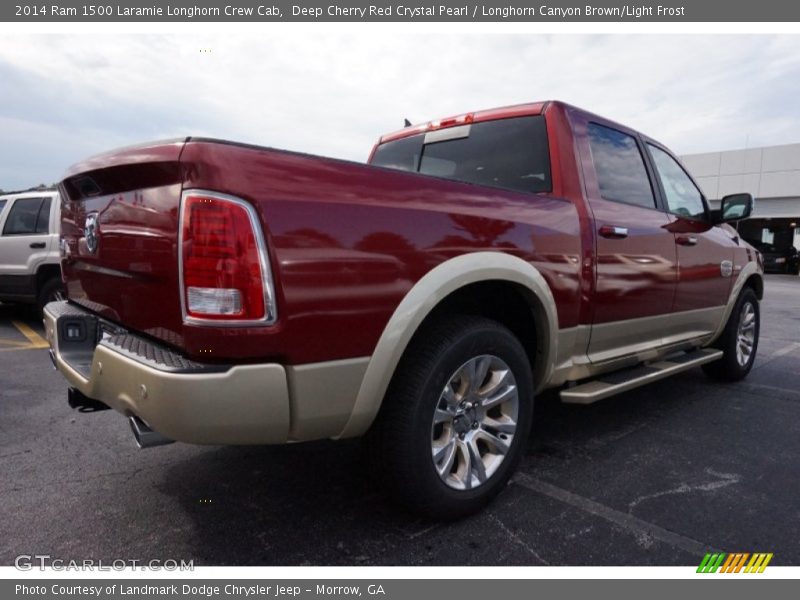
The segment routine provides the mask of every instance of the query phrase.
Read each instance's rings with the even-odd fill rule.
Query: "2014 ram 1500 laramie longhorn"
[[[367,165],[197,137],[124,149],[91,159],[70,169],[62,182],[62,269],[68,300],[47,305],[45,323],[54,362],[70,383],[70,403],[85,410],[111,407],[128,416],[141,447],[175,440],[200,444],[269,444],[365,436],[376,473],[393,496],[416,510],[441,517],[458,517],[482,507],[506,484],[530,433],[534,394],[556,387],[563,402],[589,403],[699,365],[712,377],[735,381],[749,373],[756,355],[763,284],[761,257],[728,223],[749,216],[753,200],[747,193],[727,197],[712,211],[695,182],[668,148],[634,130],[560,102],[542,102],[471,113],[406,128],[380,138]]]

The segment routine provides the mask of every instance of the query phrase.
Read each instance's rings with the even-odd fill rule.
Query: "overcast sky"
[[[405,116],[415,123],[467,111],[542,99],[561,99],[625,123],[659,139],[680,154],[786,143],[800,142],[800,36],[649,35],[635,36],[496,34],[389,34],[385,30],[361,34],[302,33],[288,27],[285,35],[240,33],[215,36],[159,35],[4,35],[0,42],[0,189],[17,189],[57,181],[70,163],[111,148],[155,139],[203,135],[363,161],[379,134],[401,128]]]

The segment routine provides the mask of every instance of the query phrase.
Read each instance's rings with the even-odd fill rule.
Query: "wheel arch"
[[[749,287],[753,289],[759,301],[763,300],[764,286],[763,277],[761,273],[752,273],[745,281],[743,287]]]
[[[748,262],[739,273],[736,280],[733,285],[721,320],[716,330],[711,338],[704,344],[707,346],[713,344],[723,333],[732,311],[743,289],[748,288],[753,289],[759,301],[763,299],[763,273],[755,262]]]
[[[61,278],[61,269],[59,263],[44,263],[37,268],[36,275],[36,290],[37,296],[42,286],[49,280],[55,277]]]
[[[337,438],[352,437],[365,433],[377,415],[393,375],[413,336],[423,329],[427,321],[444,311],[468,308],[466,312],[495,318],[520,335],[532,327],[536,342],[520,339],[532,360],[535,385],[537,392],[550,377],[558,350],[558,321],[555,301],[546,280],[534,266],[518,257],[499,252],[475,252],[450,259],[434,268],[419,280],[401,301],[384,329],[368,364],[348,422]],[[503,314],[494,306],[478,311],[482,305],[473,295],[484,299],[487,293],[498,290],[511,292],[500,305],[516,307],[511,313]],[[517,323],[508,320],[520,316],[521,306],[529,308],[530,320],[526,322],[524,313]]]

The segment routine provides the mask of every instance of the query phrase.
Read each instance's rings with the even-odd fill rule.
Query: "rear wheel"
[[[747,376],[753,365],[757,351],[760,327],[760,314],[758,298],[752,288],[745,288],[740,295],[732,311],[723,333],[714,346],[723,351],[722,359],[702,366],[705,373],[715,379],[726,381],[738,381]]]
[[[43,309],[49,302],[65,300],[66,298],[64,287],[60,277],[53,277],[48,279],[41,288],[37,300],[37,308],[39,317],[43,317]]]
[[[368,437],[369,447],[377,476],[390,495],[412,510],[435,518],[456,519],[477,511],[488,503],[506,484],[521,456],[530,431],[533,401],[531,368],[525,350],[511,331],[496,322],[479,317],[461,316],[441,320],[417,336],[408,349],[390,386],[380,415]]]

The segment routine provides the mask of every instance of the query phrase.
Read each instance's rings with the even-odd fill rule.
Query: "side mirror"
[[[715,219],[717,223],[734,222],[748,218],[752,213],[754,205],[754,200],[751,194],[747,193],[739,193],[726,196],[722,199],[720,208]]]

